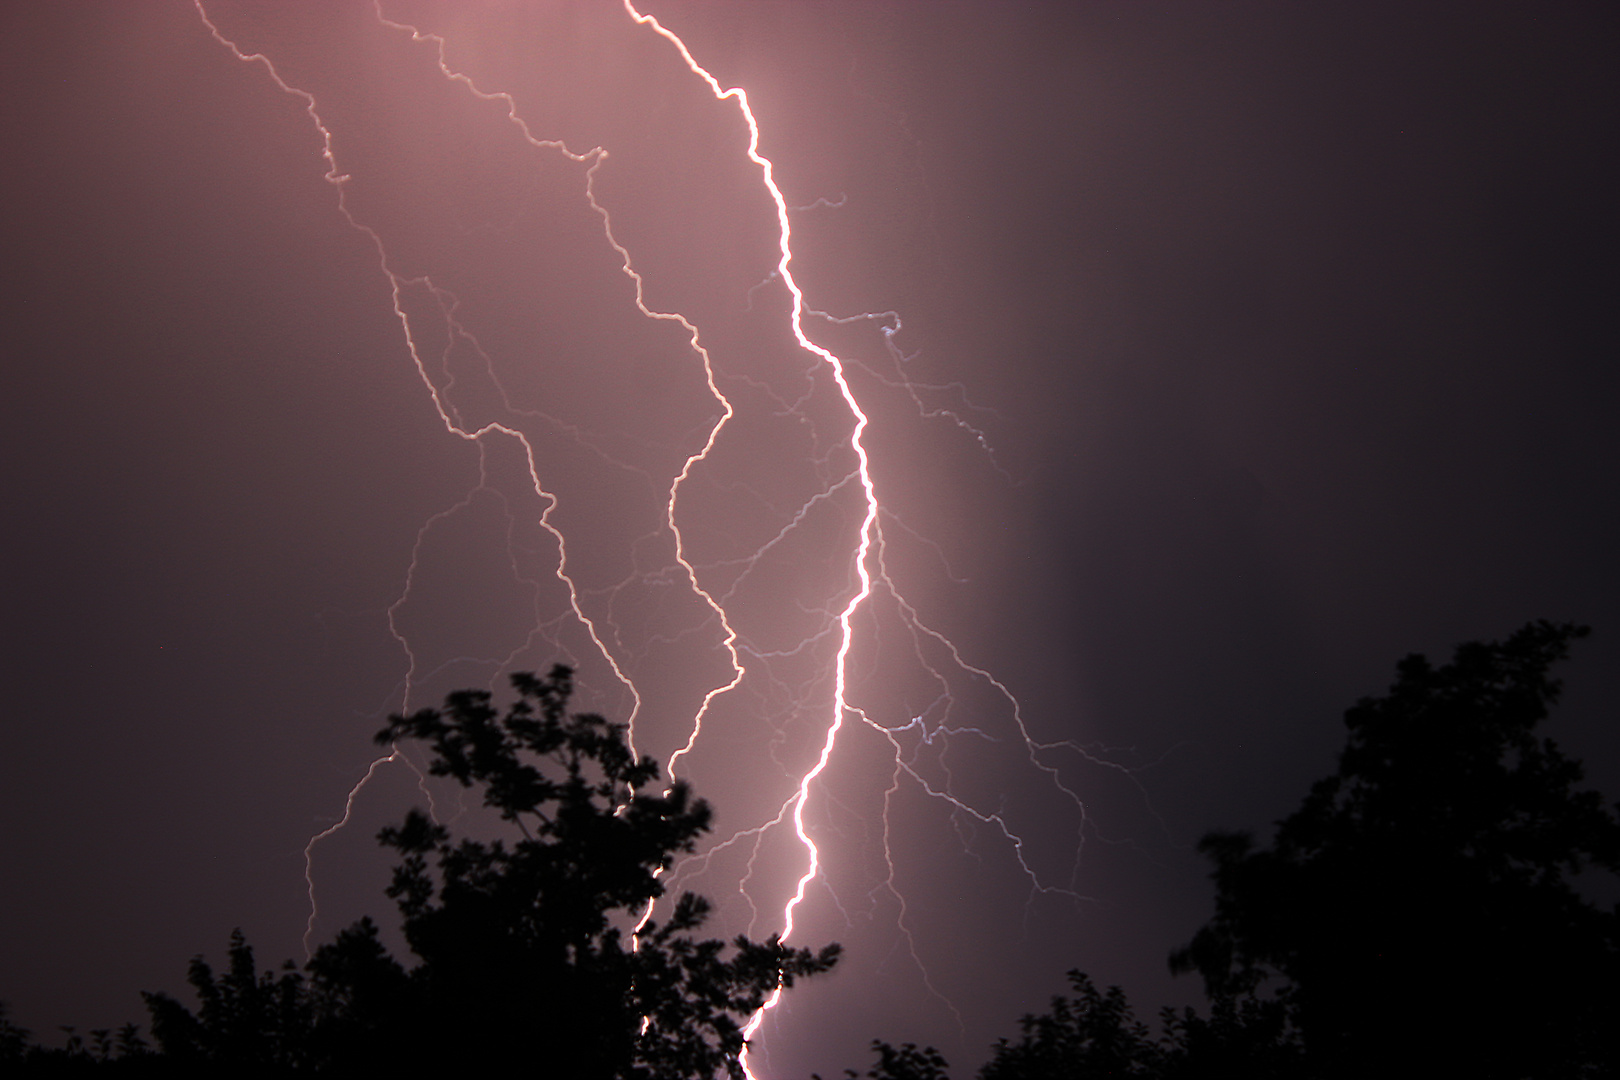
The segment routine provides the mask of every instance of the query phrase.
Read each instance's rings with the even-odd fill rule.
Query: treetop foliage
[[[1591,900],[1593,880],[1620,878],[1620,814],[1582,784],[1582,767],[1537,731],[1562,689],[1550,673],[1586,628],[1535,621],[1502,642],[1464,643],[1444,666],[1410,655],[1385,696],[1364,698],[1345,713],[1347,737],[1334,774],[1317,782],[1264,846],[1247,833],[1210,832],[1199,847],[1214,862],[1215,915],[1172,957],[1171,970],[1202,975],[1210,1010],[1164,1010],[1158,1038],[1136,1019],[1121,989],[1100,990],[1079,970],[1043,1016],[1025,1016],[1018,1040],[1001,1039],[978,1080],[1073,1080],[1096,1075],[1161,1080],[1330,1080],[1377,1075],[1570,1080],[1620,1076],[1620,907]],[[707,902],[688,893],[675,899],[660,922],[645,918],[664,893],[663,874],[710,825],[710,808],[679,783],[657,793],[658,765],[629,751],[621,726],[567,711],[572,675],[560,666],[545,677],[515,676],[516,701],[501,711],[487,692],[453,693],[443,707],[392,718],[378,740],[422,744],[430,772],[476,790],[516,835],[489,842],[459,838],[418,810],[378,838],[401,855],[390,886],[415,966],[391,957],[368,918],[342,932],[303,967],[261,973],[238,931],[223,974],[196,958],[187,977],[200,1004],[195,1012],[163,994],[145,995],[161,1053],[151,1053],[134,1029],[72,1033],[66,1051],[43,1051],[0,1010],[0,1066],[54,1076],[106,1066],[135,1075],[337,1075],[523,1067],[580,1080],[667,1080],[740,1076],[741,1025],[774,989],[833,966],[837,946],[814,953],[768,942],[700,940]],[[873,1067],[846,1080],[947,1080],[947,1062],[934,1048],[876,1042]]]
[[[1215,863],[1216,911],[1212,921],[1171,958],[1173,970],[1199,972],[1213,1001],[1259,1000],[1270,987],[1327,1075],[1359,1075],[1395,1067],[1479,1076],[1574,1076],[1618,1066],[1612,1018],[1620,1015],[1620,910],[1605,910],[1584,897],[1574,875],[1586,869],[1620,874],[1620,821],[1596,791],[1579,789],[1582,767],[1536,731],[1562,688],[1549,672],[1588,631],[1584,627],[1535,621],[1501,642],[1463,644],[1444,667],[1412,655],[1399,663],[1396,682],[1384,697],[1363,699],[1345,714],[1349,735],[1335,774],[1316,783],[1298,811],[1279,823],[1272,846],[1260,849],[1246,833],[1211,833],[1200,847]]]
[[[1122,989],[1116,986],[1100,992],[1084,973],[1073,969],[1067,974],[1075,997],[1054,996],[1048,1013],[1040,1016],[1026,1015],[1021,1022],[1022,1036],[1017,1042],[1001,1039],[991,1060],[980,1073],[980,1080],[1017,1080],[1028,1077],[1084,1076],[1147,1077],[1160,1075],[1165,1053],[1135,1017]]]
[[[1314,784],[1299,809],[1279,823],[1269,847],[1245,833],[1210,832],[1199,847],[1214,863],[1216,915],[1171,961],[1172,970],[1201,974],[1211,1003],[1207,1017],[1192,1009],[1162,1012],[1162,1035],[1152,1039],[1117,986],[1101,992],[1080,972],[1070,972],[1071,996],[1054,998],[1048,1013],[1023,1019],[1021,1039],[1000,1041],[979,1080],[1062,1080],[1108,1076],[1185,1080],[1331,1080],[1342,1077],[1598,1078],[1620,1073],[1620,905],[1606,909],[1588,898],[1580,874],[1620,874],[1620,819],[1596,791],[1581,789],[1581,766],[1536,731],[1560,693],[1551,670],[1588,631],[1575,625],[1533,622],[1503,642],[1465,643],[1443,667],[1414,655],[1400,662],[1389,693],[1357,702],[1345,715],[1348,737],[1334,774]],[[937,1053],[881,1044],[868,1080],[945,1080]]]
[[[201,1005],[197,1014],[162,994],[147,995],[155,1035],[168,1060],[252,1073],[349,1073],[530,1067],[581,1080],[670,1080],[740,1075],[741,1026],[775,988],[832,968],[839,954],[835,944],[815,953],[768,941],[698,939],[709,905],[692,893],[679,896],[661,921],[646,917],[664,891],[660,876],[710,826],[710,808],[679,783],[660,793],[643,790],[660,776],[656,761],[630,753],[622,727],[593,714],[570,714],[571,671],[559,665],[547,677],[513,676],[517,699],[502,712],[482,690],[451,694],[444,707],[391,718],[379,742],[417,741],[428,751],[430,773],[482,791],[484,804],[517,829],[516,839],[461,840],[417,809],[378,838],[401,855],[390,886],[416,965],[408,969],[389,955],[368,918],[319,949],[304,970],[259,975],[241,934],[232,936],[229,971],[218,979],[199,957],[189,977]]]

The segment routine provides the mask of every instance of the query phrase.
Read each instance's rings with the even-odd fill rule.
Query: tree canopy
[[[1161,1075],[1166,1052],[1135,1017],[1122,989],[1116,986],[1100,992],[1085,974],[1077,970],[1067,973],[1075,997],[1054,996],[1048,1014],[1022,1018],[1022,1037],[1016,1041],[1001,1039],[990,1062],[979,1072],[980,1080],[1020,1080],[1074,1076],[1153,1077]]]
[[[559,665],[548,676],[514,675],[515,702],[500,712],[485,691],[450,694],[444,707],[393,718],[378,741],[415,740],[429,751],[429,772],[482,792],[483,803],[517,831],[508,840],[457,839],[419,810],[379,837],[402,856],[389,890],[400,911],[404,935],[418,962],[408,970],[386,952],[371,921],[363,920],[315,953],[306,972],[258,975],[245,940],[233,937],[230,971],[218,979],[201,959],[193,962],[190,980],[202,1006],[196,1014],[165,995],[148,995],[155,1036],[168,1058],[246,1071],[466,1070],[526,1065],[579,1080],[640,1080],[740,1076],[741,1025],[774,989],[834,965],[837,945],[814,953],[767,942],[699,940],[708,904],[690,893],[679,897],[660,921],[647,914],[664,892],[660,877],[710,825],[710,808],[679,782],[660,794],[644,790],[659,777],[657,762],[630,752],[621,727],[593,714],[570,714],[571,672]]]
[[[1208,833],[1199,847],[1215,861],[1216,915],[1171,961],[1173,970],[1200,972],[1210,999],[1210,1012],[1165,1010],[1157,1039],[1135,1018],[1121,989],[1099,990],[1079,971],[1069,973],[1073,995],[1055,997],[1045,1015],[1024,1017],[1021,1039],[999,1041],[979,1080],[1068,1080],[1108,1076],[1176,1080],[1436,1076],[1524,1078],[1606,1077],[1620,1074],[1620,909],[1591,900],[1591,876],[1620,874],[1620,820],[1596,791],[1581,789],[1582,767],[1536,731],[1561,691],[1550,671],[1586,629],[1536,621],[1500,643],[1464,643],[1444,667],[1413,655],[1399,663],[1396,682],[1384,697],[1362,699],[1345,714],[1348,737],[1334,774],[1314,784],[1299,810],[1280,822],[1270,847],[1243,833]],[[867,1080],[945,1080],[944,1063],[934,1051],[880,1044]]]
[[[1437,668],[1417,654],[1403,660],[1388,695],[1361,700],[1344,716],[1349,734],[1335,774],[1315,783],[1300,809],[1279,823],[1272,846],[1259,848],[1247,833],[1210,833],[1200,847],[1215,862],[1216,915],[1172,961],[1173,969],[1200,972],[1214,1002],[1277,1000],[1300,1031],[1313,1074],[1327,1076],[1424,1074],[1492,1077],[1612,1075],[1619,1064],[1615,1018],[1620,1015],[1620,908],[1605,909],[1582,892],[1582,872],[1620,873],[1620,822],[1595,791],[1579,789],[1582,767],[1535,731],[1561,690],[1549,670],[1587,630],[1536,621],[1500,643],[1464,643],[1449,664]]]
[[[1170,965],[1203,976],[1210,1011],[1164,1010],[1160,1036],[1151,1036],[1117,986],[1102,992],[1077,970],[1045,1015],[1024,1017],[1020,1039],[999,1041],[979,1080],[1068,1080],[1097,1075],[1179,1080],[1445,1075],[1558,1080],[1620,1074],[1620,904],[1599,904],[1595,892],[1620,885],[1620,819],[1554,742],[1536,733],[1562,689],[1550,673],[1586,629],[1536,621],[1502,642],[1466,643],[1440,668],[1418,655],[1401,660],[1391,689],[1346,711],[1347,740],[1334,774],[1319,781],[1264,847],[1247,833],[1210,832],[1199,846],[1214,861],[1215,914]],[[232,936],[228,968],[219,975],[199,957],[189,968],[197,1012],[162,994],[146,995],[160,1054],[151,1054],[132,1026],[44,1052],[0,1010],[0,1066],[46,1076],[107,1065],[132,1075],[285,1075],[526,1067],[581,1080],[656,1080],[740,1075],[741,1024],[774,989],[833,966],[838,950],[791,950],[778,942],[699,940],[707,905],[688,893],[650,920],[667,869],[709,826],[709,808],[678,783],[656,794],[657,764],[628,750],[621,728],[593,715],[568,714],[571,674],[559,666],[548,677],[514,676],[517,699],[502,712],[483,691],[451,694],[444,707],[393,718],[378,740],[423,745],[431,773],[477,791],[512,835],[493,841],[459,838],[418,810],[379,837],[401,856],[390,887],[415,966],[390,957],[370,919],[344,930],[303,967],[260,973],[242,935]],[[873,1067],[850,1080],[947,1080],[947,1063],[934,1048],[877,1042]]]

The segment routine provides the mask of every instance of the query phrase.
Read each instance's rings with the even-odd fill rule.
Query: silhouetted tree
[[[1067,1080],[1085,1077],[1158,1077],[1162,1072],[1167,1050],[1150,1036],[1147,1028],[1136,1020],[1124,992],[1116,986],[1100,992],[1084,973],[1072,969],[1068,974],[1074,997],[1054,996],[1049,1012],[1041,1016],[1026,1016],[1021,1020],[1022,1037],[1016,1042],[1001,1039],[993,1056],[980,1072],[980,1080]]]
[[[878,1059],[864,1075],[850,1069],[845,1070],[846,1080],[948,1080],[947,1062],[933,1046],[921,1048],[910,1042],[897,1048],[881,1040],[873,1040],[872,1049]],[[814,1080],[821,1080],[819,1074],[813,1074]]]
[[[90,1075],[101,1076],[110,1075],[134,1078],[155,1077],[165,1075],[136,1024],[126,1024],[117,1029],[95,1029],[90,1032],[88,1045],[75,1027],[65,1026],[59,1029],[67,1037],[63,1047],[45,1047],[32,1043],[30,1031],[10,1022],[7,1004],[0,1002],[0,1077],[69,1078]]]
[[[11,1066],[21,1062],[31,1046],[31,1032],[13,1023],[10,1018],[8,1004],[0,1001],[0,1064]]]
[[[1387,697],[1364,699],[1345,714],[1349,737],[1336,774],[1317,783],[1299,810],[1279,824],[1273,846],[1259,849],[1246,834],[1211,833],[1200,847],[1215,862],[1216,913],[1188,946],[1171,957],[1174,970],[1198,970],[1216,1002],[1274,1002],[1300,1028],[1312,1076],[1451,1075],[1478,1077],[1612,1076],[1620,1065],[1620,908],[1606,910],[1582,897],[1575,875],[1592,868],[1620,873],[1620,823],[1596,792],[1576,789],[1583,771],[1550,741],[1533,735],[1561,688],[1547,673],[1586,629],[1537,621],[1502,642],[1459,646],[1452,663],[1436,669],[1420,655],[1406,658]]]
[[[1289,1072],[1263,1068],[1269,1054],[1285,1066],[1298,1063],[1271,1033],[1271,1044],[1261,1045],[1269,1029],[1257,1016],[1229,1014],[1220,1009],[1208,1020],[1188,1009],[1180,1013],[1165,1009],[1163,1035],[1155,1040],[1136,1018],[1123,990],[1116,986],[1100,991],[1082,971],[1068,972],[1072,996],[1055,996],[1046,1014],[1023,1016],[1019,1040],[1000,1039],[990,1060],[978,1071],[978,1080],[1098,1080],[1109,1077],[1126,1077],[1138,1080],[1181,1080],[1187,1078],[1294,1076]],[[909,1043],[897,1048],[880,1040],[872,1044],[878,1061],[864,1074],[846,1069],[846,1080],[948,1080],[945,1060],[933,1047],[921,1048]]]
[[[401,1049],[390,1042],[407,1034],[405,1023],[413,1015],[409,974],[381,945],[374,922],[365,917],[315,953],[302,976],[289,960],[279,973],[257,973],[253,951],[239,929],[231,934],[228,971],[217,977],[202,956],[192,960],[187,978],[200,1004],[196,1013],[165,993],[143,993],[167,1074],[273,1076],[320,1072],[353,1073],[364,1063],[388,1062],[400,1057]]]
[[[1207,1018],[1189,1006],[1179,1011],[1169,1008],[1161,1011],[1164,1080],[1293,1080],[1305,1076],[1303,1049],[1285,998],[1242,993],[1235,996],[1213,997]]]
[[[312,1002],[303,978],[288,962],[281,973],[258,972],[253,952],[239,929],[231,935],[228,970],[218,978],[202,956],[192,959],[187,977],[201,1005],[195,1014],[173,998],[161,993],[143,993],[151,1017],[153,1034],[171,1065],[188,1072],[191,1067],[231,1070],[239,1075],[273,1074],[310,1067],[309,1045],[315,1019]]]
[[[682,894],[661,922],[645,918],[664,890],[659,878],[710,824],[709,808],[678,783],[660,795],[641,791],[659,777],[656,761],[630,753],[622,728],[592,714],[568,714],[572,673],[559,665],[545,678],[513,675],[517,699],[501,714],[485,692],[450,694],[444,707],[393,718],[378,741],[418,740],[428,747],[430,772],[483,792],[483,802],[516,830],[511,841],[453,840],[449,832],[417,810],[379,837],[403,856],[388,891],[400,909],[405,937],[420,963],[408,971],[388,954],[370,921],[364,919],[319,950],[301,974],[256,975],[251,952],[238,933],[232,939],[230,972],[218,980],[201,958],[193,962],[190,980],[202,1006],[196,1015],[165,995],[148,995],[155,1035],[169,1059],[240,1071],[441,1074],[522,1067],[573,1080],[667,1080],[740,1075],[741,1025],[774,989],[833,966],[838,946],[817,953],[739,937],[733,943],[695,938],[708,910],[705,900]]]
[[[432,1019],[424,1016],[410,973],[388,953],[378,936],[378,928],[367,916],[338,934],[336,939],[318,949],[307,965],[312,1008],[318,1018],[308,1046],[319,1071],[356,1076],[364,1069],[384,1063],[397,1068],[405,1064],[415,1043],[405,1028],[410,1023]]]

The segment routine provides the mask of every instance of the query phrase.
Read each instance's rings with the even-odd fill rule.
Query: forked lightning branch
[[[1002,843],[1025,879],[1028,893],[1078,896],[1076,874],[1087,821],[1081,798],[1060,773],[1059,755],[1090,755],[1072,742],[1042,742],[1032,735],[1013,692],[927,621],[896,585],[884,529],[904,526],[886,509],[867,439],[877,419],[862,404],[847,361],[809,337],[806,318],[864,322],[878,331],[892,358],[900,319],[892,313],[836,319],[813,310],[795,278],[791,208],[761,147],[761,125],[743,88],[727,88],[696,60],[681,37],[625,0],[623,17],[647,34],[657,35],[719,103],[736,108],[747,135],[735,152],[750,162],[775,214],[774,271],[765,286],[786,291],[790,335],[809,363],[819,365],[848,418],[841,450],[853,466],[782,518],[777,535],[741,561],[757,563],[816,508],[840,497],[858,500],[844,586],[825,603],[815,633],[787,653],[827,649],[820,696],[807,683],[796,697],[813,716],[817,747],[769,814],[736,830],[673,874],[705,870],[718,856],[741,849],[751,852],[736,887],[754,909],[751,883],[765,838],[790,829],[802,860],[791,890],[777,901],[769,929],[791,939],[808,904],[841,904],[829,885],[816,889],[835,852],[816,840],[809,814],[850,724],[877,733],[889,756],[878,824],[885,878],[873,884],[895,898],[895,931],[928,988],[953,1014],[955,1010],[929,977],[926,962],[930,946],[913,923],[899,877],[888,810],[904,791],[945,808],[960,830],[982,830]],[[682,506],[740,415],[697,321],[653,306],[635,253],[616,230],[612,201],[601,194],[601,178],[613,165],[614,146],[572,148],[536,129],[512,92],[483,85],[451,63],[445,38],[388,17],[379,2],[374,9],[379,32],[401,35],[425,52],[444,79],[503,109],[515,136],[536,152],[559,155],[582,170],[581,199],[600,220],[601,242],[612,250],[631,286],[638,316],[680,327],[714,406],[714,419],[698,447],[666,481],[661,520],[680,580],[708,613],[728,675],[708,686],[667,764],[671,781],[703,744],[706,723],[717,704],[752,679],[770,680],[765,649],[752,645],[730,607],[730,597],[682,532]],[[410,297],[426,297],[449,334],[495,370],[473,330],[460,321],[458,299],[430,276],[405,273],[390,247],[386,227],[361,215],[350,196],[351,175],[341,158],[321,100],[283,75],[272,49],[240,45],[211,15],[204,0],[193,0],[209,33],[243,62],[261,68],[279,90],[297,99],[320,137],[320,151],[341,217],[370,244],[390,295],[405,350],[447,435],[481,447],[503,440],[518,448],[533,496],[543,508],[535,524],[555,541],[557,556],[551,571],[567,600],[566,612],[629,696],[632,740],[645,700],[618,636],[603,626],[604,613],[572,572],[569,536],[557,513],[563,497],[549,482],[545,452],[515,418],[468,423],[431,365]],[[1038,870],[1014,821],[996,801],[960,793],[950,770],[936,767],[945,744],[961,755],[990,742],[1021,745],[1027,769],[1071,808],[1076,837],[1066,876]],[[902,715],[886,715],[863,703],[852,673],[873,626],[886,618],[885,647],[904,640],[917,680],[935,687],[930,701]],[[341,820],[313,836],[305,853],[312,933],[318,910],[314,847],[345,826],[366,786],[386,765],[411,763],[398,751],[373,762],[349,792]],[[410,634],[392,616],[411,591],[419,568],[414,560],[388,621],[407,664],[402,701],[407,708],[420,671]],[[897,361],[887,378],[904,388],[920,411],[990,452],[984,435],[947,408],[927,410]],[[997,714],[963,717],[955,699],[967,683],[986,689]],[[746,1025],[752,1040],[782,995],[780,986]],[[834,213],[843,203],[820,200],[811,205]],[[746,1050],[742,1067],[755,1075]]]

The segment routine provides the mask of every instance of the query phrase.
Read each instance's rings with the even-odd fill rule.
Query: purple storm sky
[[[874,1037],[935,1043],[964,1075],[1079,968],[1121,984],[1141,1011],[1198,1000],[1194,981],[1171,979],[1164,959],[1210,912],[1197,837],[1213,828],[1264,829],[1331,768],[1343,714],[1407,653],[1503,636],[1532,617],[1589,621],[1551,731],[1611,795],[1620,792],[1620,375],[1616,371],[1618,14],[1605,4],[652,3],[644,4],[724,86],[745,88],[791,211],[806,332],[845,361],[867,428],[886,578],[852,622],[850,720],[804,814],[827,874],[809,889],[793,939],[845,944],[837,972],[800,985],[763,1028],[754,1064],[762,1078],[839,1075]],[[233,926],[262,961],[303,956],[306,851],[378,755],[371,739],[389,713],[562,659],[580,666],[580,706],[627,717],[633,701],[575,617],[516,436],[457,437],[446,422],[520,432],[553,496],[568,572],[613,659],[638,688],[637,747],[666,761],[709,692],[732,678],[723,629],[677,562],[664,504],[683,463],[702,449],[722,410],[679,324],[646,318],[585,194],[589,162],[530,144],[507,115],[446,78],[432,45],[378,21],[370,4],[205,4],[221,32],[315,95],[344,184],[345,206],[386,248],[400,315],[373,236],[346,222],[305,102],[278,89],[181,2],[13,4],[4,7],[5,739],[0,753],[0,997],[42,1035],[142,1019],[137,990],[180,988],[193,954],[221,955]],[[674,517],[700,585],[719,598],[747,675],[716,701],[679,770],[716,807],[715,845],[776,817],[814,759],[830,714],[838,615],[864,513],[850,416],[819,358],[796,347],[774,215],[735,102],[717,100],[668,44],[614,3],[383,3],[387,18],[444,36],[447,62],[485,90],[509,94],[533,138],[601,149],[592,189],[644,283],[646,305],[681,313],[700,329],[717,386],[736,411],[682,488]],[[387,861],[372,838],[422,797],[409,770],[389,764],[354,799],[352,821],[313,848],[317,943],[360,915],[389,916]],[[764,937],[804,866],[792,832],[778,825],[684,866],[674,876],[717,903],[712,930]]]

